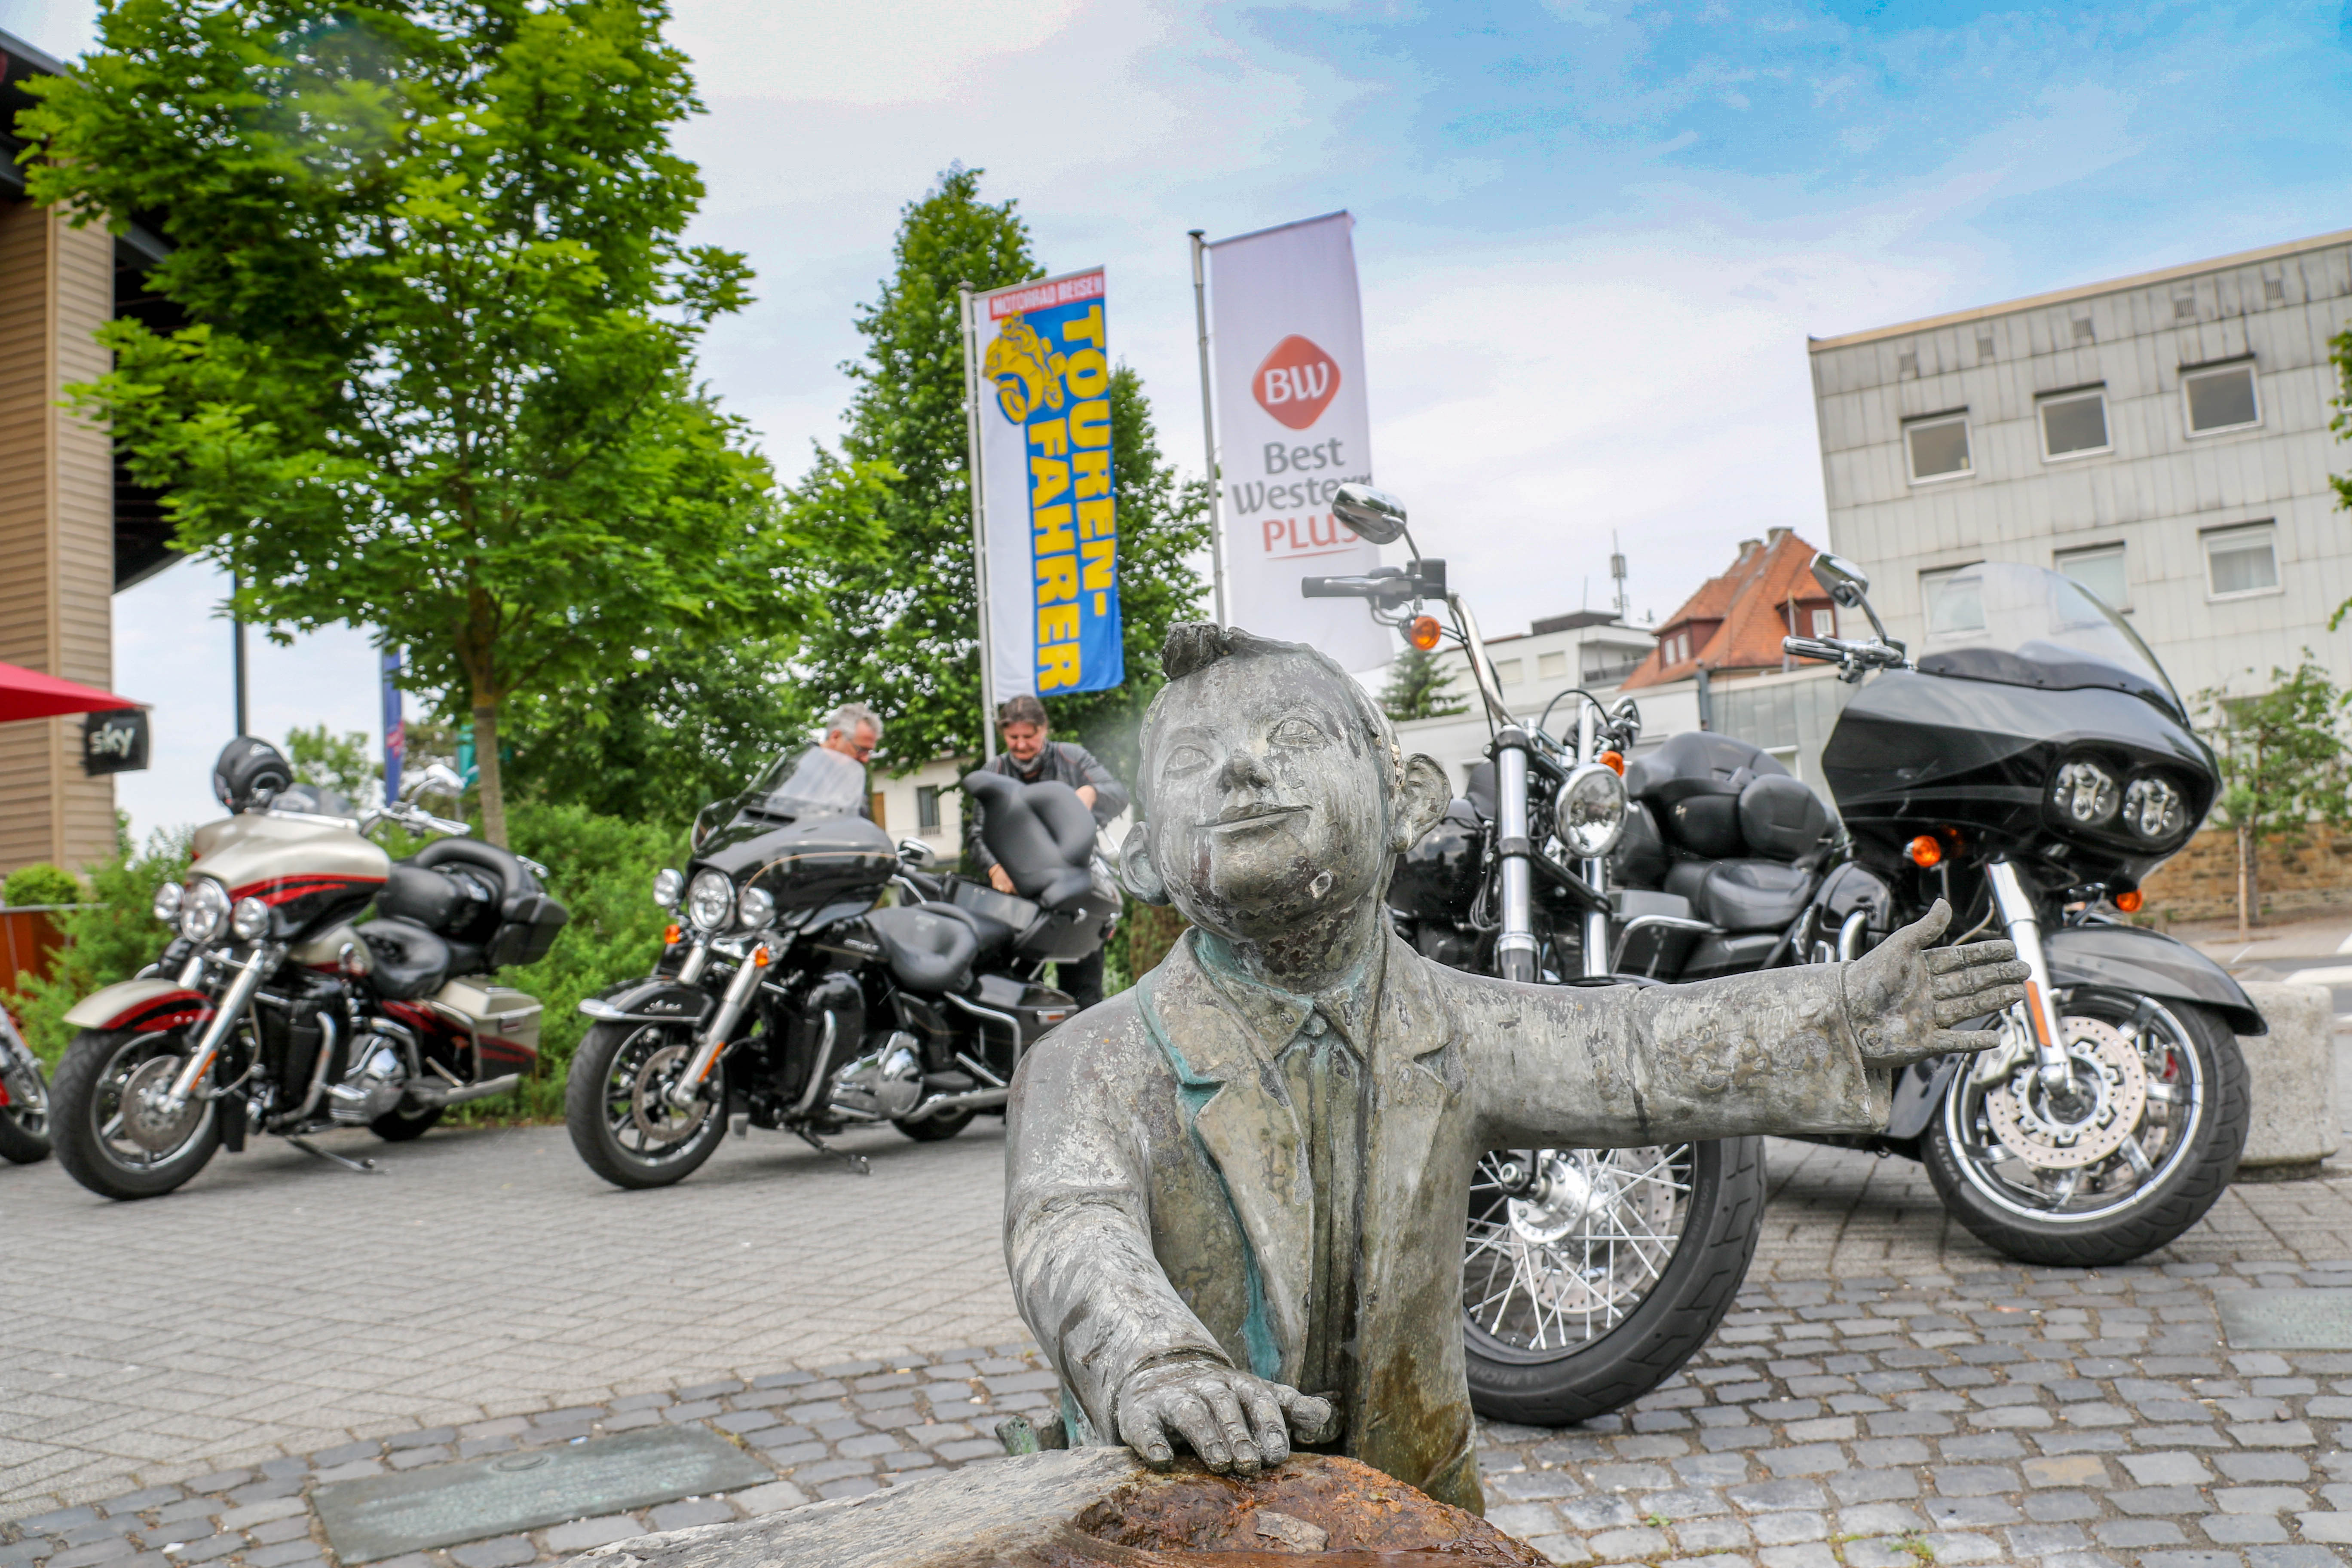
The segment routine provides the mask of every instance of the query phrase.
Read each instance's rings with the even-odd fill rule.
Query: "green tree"
[[[356,805],[366,805],[378,796],[383,773],[371,737],[356,731],[335,735],[323,724],[295,728],[287,734],[285,752],[297,782],[321,786],[338,792]]]
[[[950,167],[929,194],[906,207],[894,247],[894,271],[855,323],[867,342],[866,356],[844,367],[856,384],[839,457],[821,453],[813,483],[845,463],[890,468],[898,475],[879,510],[887,540],[870,558],[834,575],[831,624],[813,631],[804,658],[813,712],[853,698],[872,703],[887,720],[887,755],[902,770],[943,754],[979,754],[981,714],[959,284],[982,291],[1045,275],[1013,200],[992,205],[980,199],[980,171]],[[1121,365],[1110,390],[1127,677],[1122,689],[1053,701],[1055,728],[1094,745],[1115,768],[1129,761],[1134,728],[1160,680],[1158,654],[1170,623],[1197,612],[1202,584],[1189,562],[1207,542],[1207,485],[1183,481],[1162,458],[1140,381]]]
[[[56,921],[66,941],[47,978],[22,977],[17,1017],[30,1044],[54,1066],[76,1033],[63,1018],[76,1003],[103,986],[128,978],[156,959],[173,935],[152,913],[154,890],[164,882],[183,883],[189,867],[191,829],[163,830],[152,835],[143,848],[135,849],[128,837],[127,817],[118,814],[115,854],[87,870],[89,890],[80,907],[59,914]]]
[[[2205,731],[2220,763],[2223,787],[2214,813],[2222,825],[2233,829],[2237,847],[2239,924],[2242,938],[2259,917],[2258,854],[2264,835],[2295,837],[2314,818],[2341,826],[2352,817],[2352,771],[2346,764],[2343,717],[2352,696],[2337,687],[2306,647],[2297,669],[2273,668],[2273,688],[2260,695],[2234,697],[2220,687],[2200,694],[2200,705],[2211,720]]]
[[[680,239],[703,192],[697,171],[670,149],[670,127],[698,108],[683,56],[662,42],[660,0],[421,0],[365,5],[315,0],[122,0],[100,11],[100,47],[74,73],[33,83],[42,100],[18,124],[43,154],[27,174],[33,195],[86,222],[139,215],[173,242],[150,282],[194,324],[166,335],[128,320],[104,329],[115,369],[73,393],[83,413],[110,419],[131,475],[165,491],[180,548],[211,556],[239,574],[238,613],[282,636],[332,622],[366,626],[408,649],[415,687],[437,691],[474,728],[486,837],[507,842],[498,732],[501,707],[515,695],[596,682],[649,637],[697,642],[780,633],[822,611],[788,579],[791,564],[833,544],[826,503],[858,497],[870,477],[856,468],[821,478],[814,508],[776,504],[766,463],[693,378],[693,350],[707,326],[747,300],[743,258]]]
[[[1456,715],[1468,710],[1469,703],[1452,689],[1452,674],[1436,654],[1410,644],[1394,664],[1379,699],[1385,712],[1393,721],[1401,721]]]

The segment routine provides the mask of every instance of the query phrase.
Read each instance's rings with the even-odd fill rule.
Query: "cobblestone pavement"
[[[709,1424],[769,1462],[778,1479],[746,1490],[421,1554],[400,1568],[513,1568],[634,1534],[790,1507],[993,1456],[996,1418],[1049,1407],[1054,1379],[1012,1330],[980,1345],[755,1361],[765,1346],[919,1339],[927,1323],[1010,1320],[994,1237],[999,1140],[978,1128],[953,1145],[919,1150],[867,1140],[877,1174],[863,1183],[757,1139],[671,1194],[608,1195],[583,1172],[516,1166],[571,1157],[559,1131],[428,1138],[383,1183],[294,1166],[271,1173],[275,1189],[236,1173],[164,1203],[113,1208],[0,1186],[1,1221],[68,1281],[5,1284],[12,1358],[0,1381],[12,1487],[20,1450],[107,1456],[150,1421],[75,1447],[54,1441],[28,1395],[132,1415],[171,1388],[310,1402],[301,1434],[366,1411],[375,1430],[191,1473],[202,1435],[152,1463],[68,1470],[75,1507],[47,1507],[68,1483],[33,1479],[0,1534],[0,1568],[163,1568],[170,1563],[294,1568],[327,1558],[303,1495],[311,1483],[683,1420]],[[1906,1568],[1978,1562],[2074,1568],[2290,1568],[2352,1562],[2352,1354],[2236,1352],[2220,1341],[2215,1293],[2261,1285],[2352,1289],[2352,1178],[2235,1188],[2200,1229],[2146,1266],[2095,1272],[2021,1269],[1946,1222],[1914,1166],[1778,1142],[1769,1234],[1734,1317],[1685,1373],[1628,1412],[1562,1432],[1490,1426],[1483,1433],[1491,1517],[1565,1563],[1679,1563],[1700,1568]],[[292,1232],[353,1224],[362,1188],[404,1205],[464,1205],[477,1264],[434,1271],[424,1288],[369,1263],[374,1289],[303,1287]],[[103,1373],[87,1336],[136,1337],[152,1366],[98,1394],[24,1369],[52,1369],[63,1324],[85,1335],[76,1365]],[[365,1383],[431,1352],[474,1370],[442,1381]],[[336,1384],[337,1353],[381,1331],[401,1351]],[[688,1353],[718,1354],[731,1376],[667,1371]],[[621,1332],[611,1314],[643,1310],[659,1326]],[[244,1346],[233,1365],[190,1371],[233,1342]],[[729,1320],[742,1331],[698,1337],[703,1318]],[[213,1294],[182,1298],[175,1267]],[[346,1237],[343,1266],[371,1252]]]

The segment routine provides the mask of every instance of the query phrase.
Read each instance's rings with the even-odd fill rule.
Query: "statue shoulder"
[[[1016,1084],[1033,1079],[1069,1080],[1080,1074],[1098,1079],[1107,1073],[1123,1077],[1160,1062],[1160,1055],[1150,1040],[1135,987],[1123,992],[1081,1012],[1052,1029],[1024,1055]]]

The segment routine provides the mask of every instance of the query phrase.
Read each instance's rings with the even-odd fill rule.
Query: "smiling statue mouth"
[[[1255,825],[1289,816],[1306,809],[1297,805],[1286,805],[1266,802],[1254,802],[1245,805],[1228,807],[1220,813],[1214,821],[1207,825],[1213,827],[1231,827]]]

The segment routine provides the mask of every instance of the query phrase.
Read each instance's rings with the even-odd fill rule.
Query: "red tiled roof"
[[[1767,542],[1751,542],[1728,571],[1710,580],[1660,626],[1658,647],[1625,679],[1626,688],[1655,685],[1689,677],[1703,666],[1713,672],[1778,668],[1782,663],[1781,639],[1788,632],[1790,603],[1800,607],[1800,632],[1811,630],[1801,612],[1830,603],[1808,570],[1816,549],[1789,530],[1776,530]],[[1717,623],[1711,636],[1687,657],[1671,665],[1663,663],[1666,637],[1687,625],[1706,622]]]

